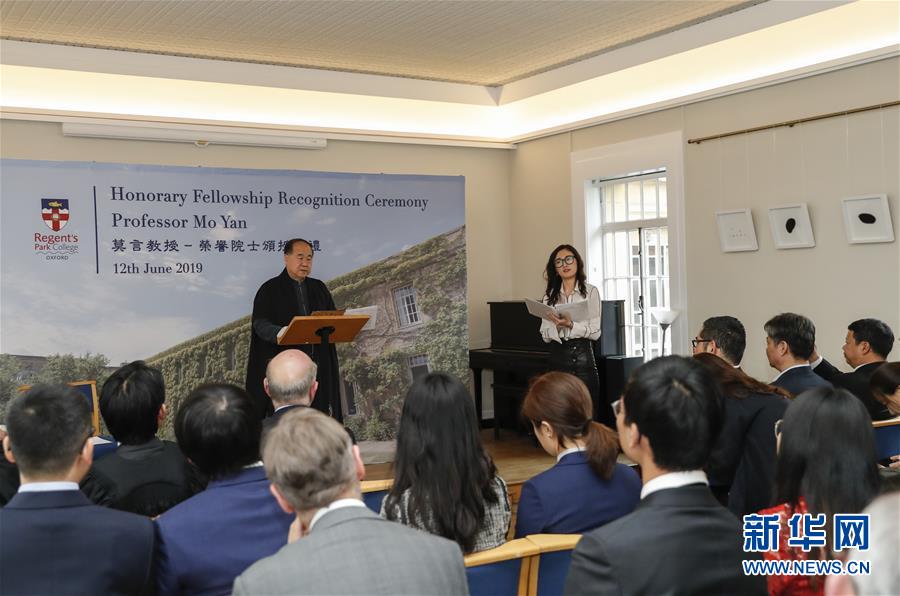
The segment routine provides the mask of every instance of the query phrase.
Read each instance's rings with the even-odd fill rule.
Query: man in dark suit
[[[769,364],[780,372],[769,384],[784,389],[794,395],[822,386],[829,387],[830,383],[814,373],[810,367],[810,358],[814,351],[815,339],[815,327],[811,320],[804,316],[793,313],[782,313],[769,320],[764,326],[766,334],[766,354]]]
[[[278,345],[278,336],[295,316],[305,316],[317,311],[336,310],[333,298],[323,282],[308,276],[312,273],[313,255],[313,246],[308,240],[297,238],[285,242],[283,250],[285,267],[280,275],[265,282],[259,289],[254,299],[251,320],[251,334],[245,386],[255,401],[261,418],[273,412],[272,402],[264,391],[263,381],[268,363],[278,353],[290,348]],[[327,413],[333,401],[339,406],[339,370],[336,350],[333,344],[326,351],[319,345],[305,345],[295,347],[307,353],[318,366],[317,377],[321,388],[311,406]],[[339,421],[342,417],[340,412],[331,412]]]
[[[281,510],[272,495],[259,457],[261,422],[251,397],[241,387],[225,384],[210,384],[196,388],[180,407],[174,423],[176,437],[183,452],[210,480],[206,489],[167,511],[157,519],[159,538],[158,590],[160,594],[228,594],[235,577],[255,561],[274,553],[286,543],[292,517]]]
[[[314,401],[319,385],[317,379],[317,366],[307,354],[299,350],[291,349],[281,352],[272,359],[266,369],[266,377],[263,382],[265,392],[271,399],[274,412],[263,420],[263,437],[278,423],[283,415],[296,408],[309,407]],[[348,428],[344,428],[356,445],[355,434]]]
[[[93,446],[89,439],[92,430],[90,409],[83,395],[66,385],[35,387],[11,401],[7,415],[8,436],[3,440],[4,453],[9,460],[18,464],[21,482],[18,492],[0,512],[0,592],[7,594],[139,594],[152,592],[153,576],[154,531],[152,522],[147,518],[94,505],[79,491],[78,482],[92,465]]]
[[[102,388],[99,400],[99,409],[107,427],[119,446],[114,452],[94,462],[93,471],[98,481],[106,483],[112,496],[110,507],[154,517],[194,494],[201,488],[201,482],[175,442],[159,440],[155,434],[167,415],[164,380],[160,371],[147,365],[142,361],[135,361],[120,368],[107,379]]]
[[[744,575],[741,526],[735,516],[716,501],[709,489],[703,469],[720,426],[721,408],[717,385],[698,361],[672,355],[648,362],[634,372],[621,400],[614,404],[620,443],[626,455],[640,465],[643,483],[641,500],[634,512],[584,535],[574,550],[565,588],[565,594],[766,594],[765,577]]]
[[[876,319],[867,318],[855,321],[849,325],[842,351],[846,362],[853,368],[853,372],[843,373],[814,351],[811,360],[811,366],[814,372],[834,385],[848,390],[863,402],[873,420],[884,420],[892,417],[886,406],[875,399],[869,386],[871,378],[877,368],[885,362],[893,347],[895,338],[892,329],[885,323]]]
[[[691,341],[694,354],[709,352],[723,359],[735,368],[739,368],[742,360],[746,345],[746,334],[744,326],[737,318],[730,316],[717,316],[706,319],[703,323],[701,329],[695,338]]]
[[[410,594],[468,594],[461,550],[454,542],[381,518],[366,507],[362,500],[359,481],[364,472],[358,449],[337,422],[310,408],[296,408],[286,414],[266,438],[263,456],[272,491],[282,509],[295,515],[288,544],[272,556],[257,562],[239,576],[234,583],[234,594],[298,595],[309,594],[356,594],[379,595]]]

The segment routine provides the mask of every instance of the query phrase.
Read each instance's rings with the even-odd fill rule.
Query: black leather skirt
[[[600,382],[593,349],[593,342],[585,337],[576,339],[564,340],[561,344],[554,341],[550,341],[550,365],[554,370],[571,374],[582,380],[588,388],[592,401],[595,420],[609,425],[611,416],[602,408],[610,409],[608,405],[601,399]]]

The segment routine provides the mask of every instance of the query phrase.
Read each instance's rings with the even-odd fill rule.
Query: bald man
[[[274,408],[272,416],[264,420],[264,431],[276,424],[282,415],[293,408],[302,407],[309,407],[315,396],[319,384],[316,378],[317,366],[307,354],[297,349],[288,349],[277,354],[268,364],[263,384],[264,390],[271,400]]]

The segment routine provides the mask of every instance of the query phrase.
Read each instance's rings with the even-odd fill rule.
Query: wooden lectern
[[[321,344],[324,348],[324,353],[328,354],[329,343],[340,343],[352,341],[369,319],[369,315],[348,315],[331,313],[315,312],[308,316],[295,316],[287,327],[285,331],[277,340],[278,345]],[[343,418],[340,400],[340,388],[336,387],[332,394],[331,412],[337,421],[343,423]]]

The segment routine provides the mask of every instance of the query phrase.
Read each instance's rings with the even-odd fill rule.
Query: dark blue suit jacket
[[[295,516],[283,512],[269,491],[269,484],[263,467],[247,468],[230,477],[211,481],[205,490],[172,508],[157,519],[160,541],[158,569],[159,594],[230,594],[235,578],[254,562],[271,555],[287,544],[288,529]]]
[[[598,527],[633,511],[639,502],[642,483],[637,473],[627,466],[617,463],[610,481],[603,480],[590,468],[585,452],[575,452],[566,455],[553,467],[527,481],[523,486],[517,510],[516,538],[538,533],[581,533]]]
[[[819,387],[832,387],[830,383],[818,375],[808,366],[801,366],[787,371],[770,384],[784,389],[796,396],[805,391]]]
[[[151,593],[153,589],[154,528],[151,519],[94,505],[80,491],[18,492],[0,512],[0,593],[21,595],[34,594],[134,594]]]

